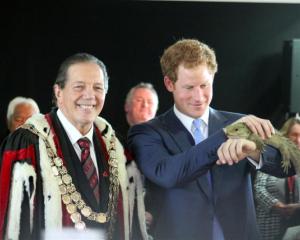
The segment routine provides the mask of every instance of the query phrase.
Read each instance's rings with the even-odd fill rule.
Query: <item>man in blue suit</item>
[[[255,143],[244,139],[228,139],[222,129],[235,121],[244,121],[252,130],[263,138],[270,137],[274,130],[270,121],[252,116],[244,116],[240,114],[214,110],[210,105],[213,93],[213,81],[217,68],[215,53],[209,46],[197,40],[191,39],[185,39],[177,42],[165,50],[161,60],[161,65],[166,89],[173,94],[174,102],[173,108],[149,122],[134,126],[130,129],[128,137],[129,147],[147,181],[149,192],[153,202],[149,207],[154,216],[153,234],[155,239],[162,240],[242,240],[247,239],[258,240],[259,236],[256,224],[250,174],[251,167],[279,176],[285,175],[280,166],[281,156],[277,149],[267,146],[266,151],[261,153],[256,148]],[[200,127],[193,124],[196,119],[201,122]]]

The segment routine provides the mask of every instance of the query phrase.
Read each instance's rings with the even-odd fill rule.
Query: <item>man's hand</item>
[[[272,124],[269,120],[265,119],[259,118],[253,115],[248,115],[246,116],[241,118],[236,121],[235,123],[239,122],[243,122],[249,127],[252,132],[258,135],[263,139],[270,138],[275,132],[275,130]]]
[[[259,160],[260,153],[261,152],[257,151],[256,145],[254,142],[244,139],[228,139],[227,141],[222,144],[219,148],[217,152],[219,159],[220,160],[217,160],[216,164],[220,165],[225,164],[231,165],[238,162],[246,157],[249,157],[257,161]]]
[[[145,217],[147,229],[149,229],[153,221],[153,217],[151,213],[147,211],[145,211]]]
[[[277,212],[284,217],[287,218],[291,217],[294,213],[300,209],[300,204],[298,203],[285,204],[279,201],[272,206],[273,210]]]
[[[278,213],[283,216],[287,216],[286,211],[286,206],[288,206],[280,201],[276,202],[272,207],[272,210]]]

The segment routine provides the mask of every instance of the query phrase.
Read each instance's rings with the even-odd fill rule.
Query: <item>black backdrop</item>
[[[271,119],[276,126],[282,123],[285,114],[288,110],[288,94],[287,87],[289,83],[287,75],[283,70],[282,52],[284,40],[300,38],[300,4],[238,3],[180,2],[131,2],[103,3],[99,0],[86,0],[84,1],[54,1],[48,2],[40,1],[40,5],[24,1],[11,1],[8,7],[1,6],[1,57],[0,70],[1,86],[0,103],[1,136],[5,134],[5,127],[6,110],[9,100],[18,95],[35,98],[44,114],[51,109],[52,87],[59,64],[68,56],[78,52],[88,52],[97,56],[107,64],[110,77],[110,87],[102,115],[121,131],[126,129],[123,105],[127,90],[133,85],[141,81],[148,81],[153,83],[158,92],[160,99],[159,114],[171,106],[173,100],[164,88],[159,63],[159,58],[164,48],[180,38],[197,38],[207,43],[216,50],[220,70],[215,77],[213,107],[224,110],[255,114],[259,116]]]

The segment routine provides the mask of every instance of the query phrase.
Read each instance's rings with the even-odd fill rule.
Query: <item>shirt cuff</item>
[[[256,161],[249,157],[247,157],[248,161],[253,164],[256,169],[256,170],[261,169],[263,165],[262,156],[260,153],[259,162]]]

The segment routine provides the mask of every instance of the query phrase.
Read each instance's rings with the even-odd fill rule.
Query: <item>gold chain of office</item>
[[[70,214],[70,217],[75,226],[76,229],[82,230],[86,228],[86,224],[82,221],[81,215],[85,217],[90,220],[100,223],[105,223],[110,221],[110,225],[108,231],[108,240],[112,237],[113,228],[113,224],[115,221],[115,216],[119,190],[118,173],[118,168],[116,155],[115,136],[113,133],[110,140],[110,145],[108,149],[109,159],[108,158],[109,170],[109,179],[110,183],[109,188],[109,198],[108,205],[106,213],[102,212],[94,212],[86,203],[82,198],[80,193],[77,190],[75,186],[72,182],[72,177],[69,175],[67,170],[63,163],[62,159],[55,154],[48,141],[32,124],[24,124],[22,128],[26,129],[37,135],[42,138],[45,144],[53,173],[58,183],[62,201],[65,204],[67,212]]]

